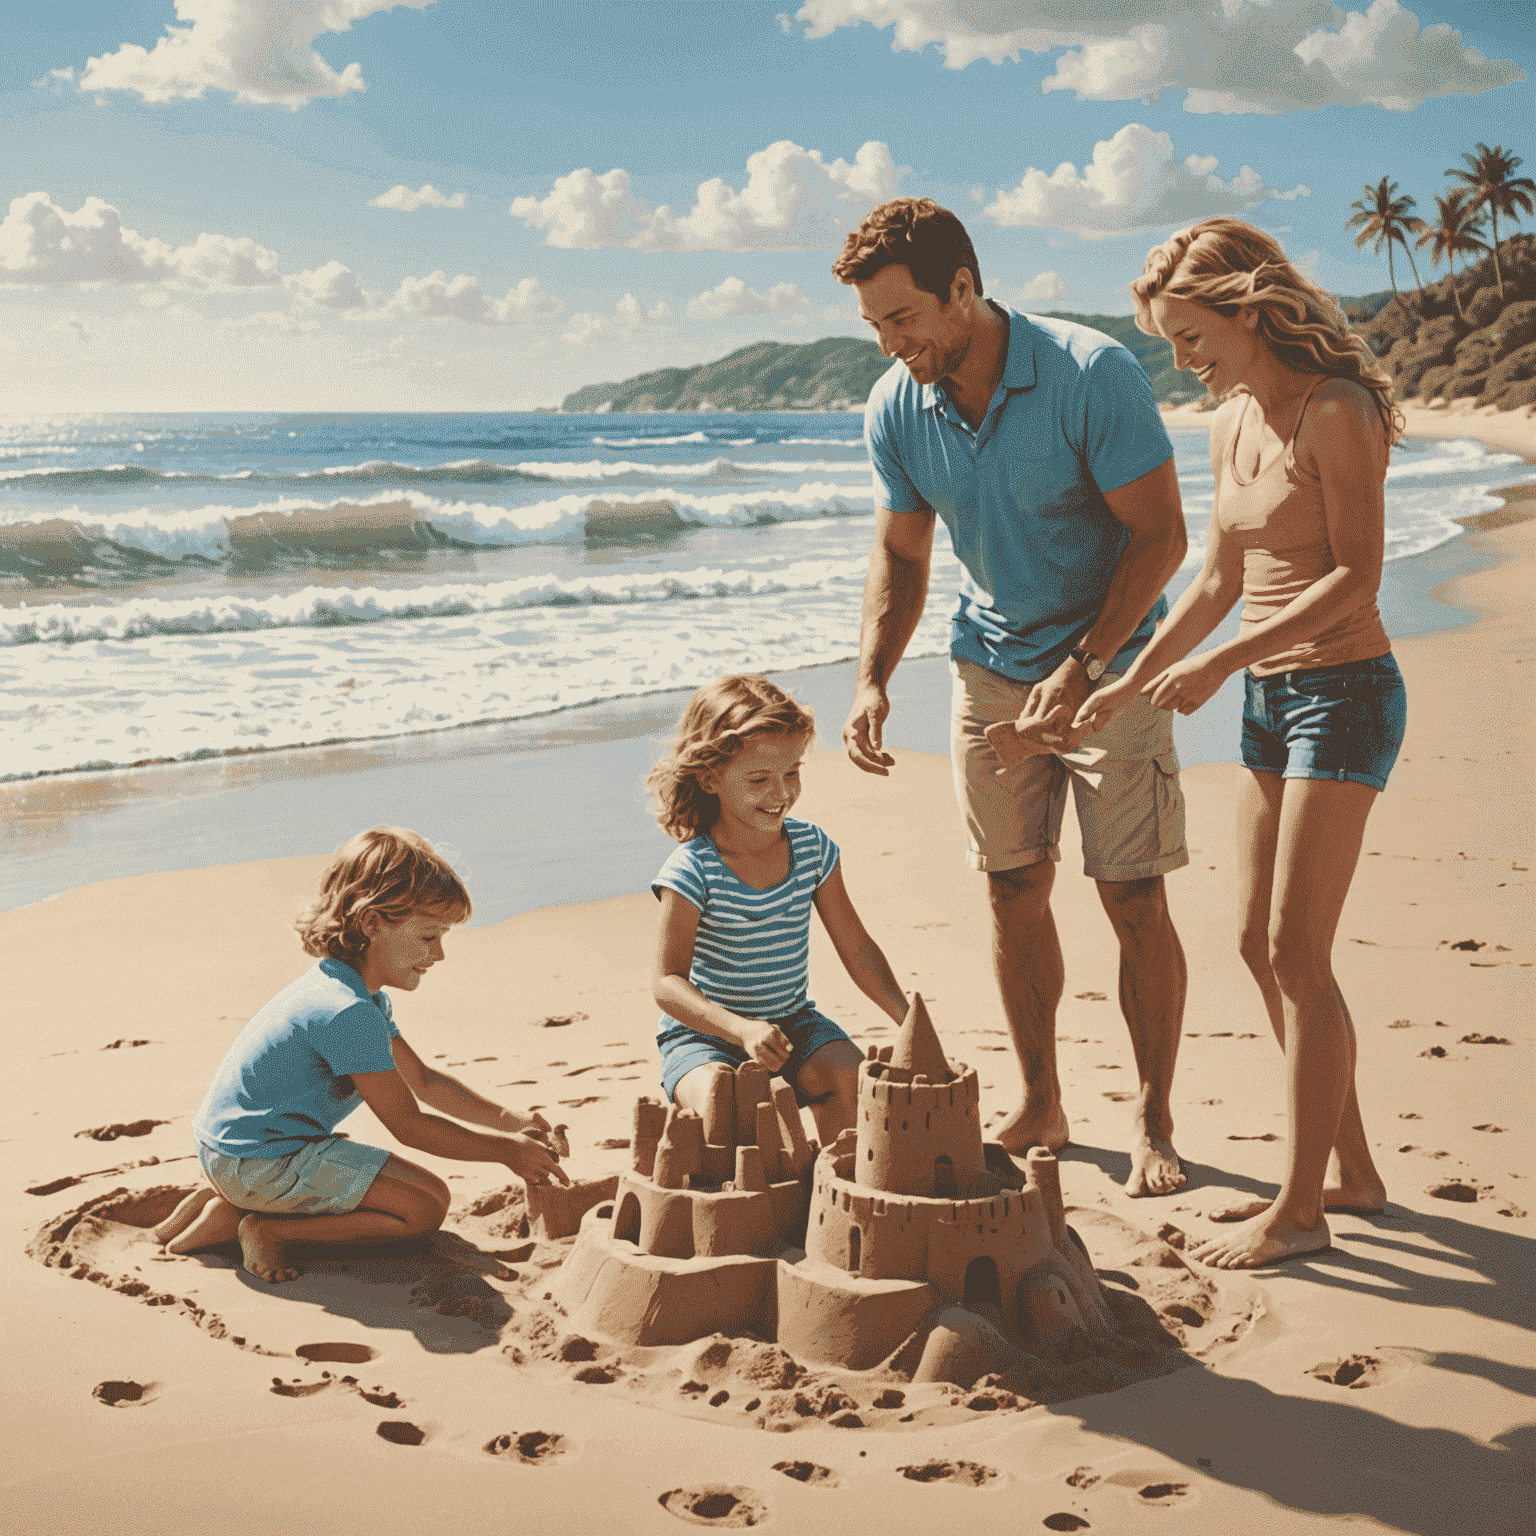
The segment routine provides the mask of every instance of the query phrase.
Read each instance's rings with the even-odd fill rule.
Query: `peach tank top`
[[[1220,527],[1243,550],[1244,580],[1240,634],[1280,612],[1304,590],[1336,567],[1328,536],[1321,481],[1295,461],[1294,443],[1312,395],[1328,378],[1322,375],[1305,397],[1294,430],[1281,456],[1247,483],[1236,473],[1236,445],[1248,407],[1247,397],[1227,449],[1216,509]],[[1251,665],[1248,670],[1258,678],[1295,670],[1341,665],[1381,657],[1391,648],[1373,595],[1325,631]]]

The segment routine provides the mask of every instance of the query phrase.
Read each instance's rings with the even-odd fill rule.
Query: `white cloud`
[[[68,333],[81,343],[89,344],[100,339],[100,334],[92,330],[78,315],[71,314],[48,326],[47,329],[61,334]]]
[[[1050,175],[1031,167],[1017,188],[1003,192],[982,211],[1005,227],[1056,227],[1090,238],[1110,237],[1220,214],[1233,214],[1250,209],[1271,196],[1289,199],[1310,194],[1302,185],[1280,194],[1246,164],[1229,182],[1216,175],[1217,158],[1194,156],[1177,162],[1170,136],[1133,122],[1094,146],[1093,158],[1080,175],[1071,162],[1064,162]]]
[[[507,325],[557,314],[563,307],[562,300],[545,291],[537,278],[525,278],[499,301],[488,298],[475,278],[462,273],[449,281],[441,269],[424,278],[406,277],[395,294],[379,309],[380,318],[393,319],[408,313],[436,319],[456,319],[471,325]]]
[[[900,174],[885,143],[870,140],[860,148],[851,164],[841,159],[826,163],[819,152],[782,140],[752,155],[747,162],[747,185],[739,192],[718,177],[700,184],[694,208],[680,219],[665,205],[653,211],[631,194],[629,172],[616,168],[599,177],[585,167],[558,178],[547,198],[518,197],[508,211],[530,228],[547,229],[546,243],[555,247],[588,249],[615,245],[643,251],[718,250],[723,251],[834,249],[871,208],[894,195]]]
[[[388,191],[369,201],[367,206],[407,212],[412,212],[422,207],[458,209],[465,208],[466,194],[461,191],[449,196],[436,189],[431,183],[425,183],[419,190],[413,191],[403,184],[397,184]]]
[[[893,49],[915,51],[937,45],[948,68],[961,69],[982,59],[998,64],[1027,53],[1061,52],[1044,90],[1067,89],[1088,100],[1152,100],[1168,89],[1186,91],[1184,106],[1189,112],[1268,113],[1370,103],[1394,111],[1409,111],[1433,97],[1477,93],[1525,79],[1524,71],[1510,61],[1493,61],[1463,43],[1459,31],[1440,23],[1420,30],[1417,17],[1393,0],[1373,0],[1366,12],[1341,13],[1329,0],[1116,0],[1116,4],[1086,5],[1074,0],[808,0],[796,15],[812,38],[862,23],[893,30]]]
[[[1070,292],[1067,284],[1055,270],[1047,270],[1038,274],[1023,285],[1017,292],[1014,300],[1022,304],[1053,302],[1063,298]]]
[[[613,316],[603,316],[588,312],[579,312],[572,315],[564,339],[569,342],[585,344],[601,340],[622,340],[630,338],[636,331],[655,325],[669,318],[672,313],[670,305],[663,302],[647,313],[642,302],[629,292],[616,304]]]
[[[365,292],[354,273],[338,260],[333,260],[320,267],[287,276],[283,281],[290,292],[305,305],[341,311],[375,308],[378,302],[376,295]]]
[[[54,203],[46,192],[36,192],[14,199],[0,229],[0,282],[46,286],[94,283],[162,283],[195,288],[222,290],[270,286],[280,281],[277,254],[250,239],[203,233],[190,245],[176,247],[123,226],[118,209],[96,197],[87,198],[75,214]]]
[[[355,61],[337,73],[312,46],[317,35],[347,31],[353,22],[400,5],[423,10],[432,0],[174,0],[177,18],[151,50],[126,42],[116,52],[90,59],[78,77],[82,91],[134,91],[147,101],[164,103],[180,98],[201,98],[209,89],[230,92],[241,102],[282,104],[296,110],[317,97],[337,97],[367,88]]]
[[[808,318],[812,310],[811,302],[795,284],[787,281],[776,284],[765,293],[754,290],[738,277],[728,277],[714,288],[698,295],[687,304],[686,313],[691,319],[721,319],[768,314],[777,314],[796,321]]]
[[[281,312],[268,310],[224,319],[218,327],[222,333],[233,336],[248,336],[262,338],[275,338],[307,335],[318,329],[319,321],[312,319],[299,319]]]

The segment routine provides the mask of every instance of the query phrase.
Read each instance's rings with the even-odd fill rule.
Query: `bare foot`
[[[168,1243],[189,1227],[207,1203],[216,1197],[216,1192],[206,1185],[195,1189],[184,1198],[166,1218],[152,1229],[153,1237],[162,1244]]]
[[[244,1257],[244,1268],[256,1277],[275,1284],[294,1279],[303,1272],[286,1259],[277,1224],[248,1213],[239,1223],[238,1234]]]
[[[1184,1187],[1187,1179],[1170,1139],[1144,1136],[1131,1149],[1131,1170],[1125,1185],[1126,1193],[1132,1197],[1169,1194]]]
[[[1265,1213],[1247,1222],[1231,1233],[1209,1239],[1189,1252],[1189,1257],[1209,1267],[1227,1269],[1267,1267],[1287,1258],[1327,1249],[1330,1245],[1331,1235],[1325,1219],[1320,1216],[1315,1227],[1302,1228]]]
[[[1384,1210],[1386,1201],[1384,1185],[1364,1187],[1325,1184],[1322,1195],[1324,1209],[1365,1213],[1379,1213]],[[1262,1214],[1270,1208],[1272,1201],[1265,1198],[1247,1198],[1233,1201],[1207,1212],[1207,1220],[1220,1223],[1243,1221]]]
[[[1068,1144],[1070,1137],[1069,1125],[1062,1106],[1057,1105],[1053,1116],[1049,1110],[1043,1114],[1029,1113],[1022,1107],[1009,1116],[997,1129],[993,1139],[1013,1156],[1022,1156],[1030,1147],[1039,1146],[1053,1152]]]
[[[166,1251],[175,1254],[185,1254],[201,1248],[234,1241],[237,1237],[243,1212],[210,1190],[211,1198],[203,1204],[191,1222],[166,1245]]]

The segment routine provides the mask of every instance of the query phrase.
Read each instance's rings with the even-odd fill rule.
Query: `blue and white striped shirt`
[[[750,1019],[779,1019],[794,1013],[807,1003],[809,921],[816,891],[837,867],[839,848],[816,824],[787,817],[784,824],[790,855],[789,874],[763,891],[746,884],[724,863],[709,836],[701,834],[674,850],[651,886],[658,900],[663,888],[676,892],[699,910],[700,916],[689,979],[708,1000]]]

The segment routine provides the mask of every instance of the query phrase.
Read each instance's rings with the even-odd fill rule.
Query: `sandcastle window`
[[[967,1267],[964,1280],[964,1305],[969,1308],[979,1304],[986,1304],[1001,1309],[1000,1283],[996,1263],[991,1257],[983,1256],[971,1261]]]
[[[858,1273],[861,1263],[861,1246],[862,1238],[861,1229],[857,1226],[853,1226],[849,1232],[849,1247],[848,1270],[853,1273]]]
[[[628,1192],[620,1205],[614,1228],[615,1239],[637,1243],[640,1235],[641,1215],[638,1199],[633,1192]]]
[[[942,1154],[935,1159],[934,1172],[934,1194],[936,1198],[954,1198],[957,1193],[953,1164],[949,1156]]]

